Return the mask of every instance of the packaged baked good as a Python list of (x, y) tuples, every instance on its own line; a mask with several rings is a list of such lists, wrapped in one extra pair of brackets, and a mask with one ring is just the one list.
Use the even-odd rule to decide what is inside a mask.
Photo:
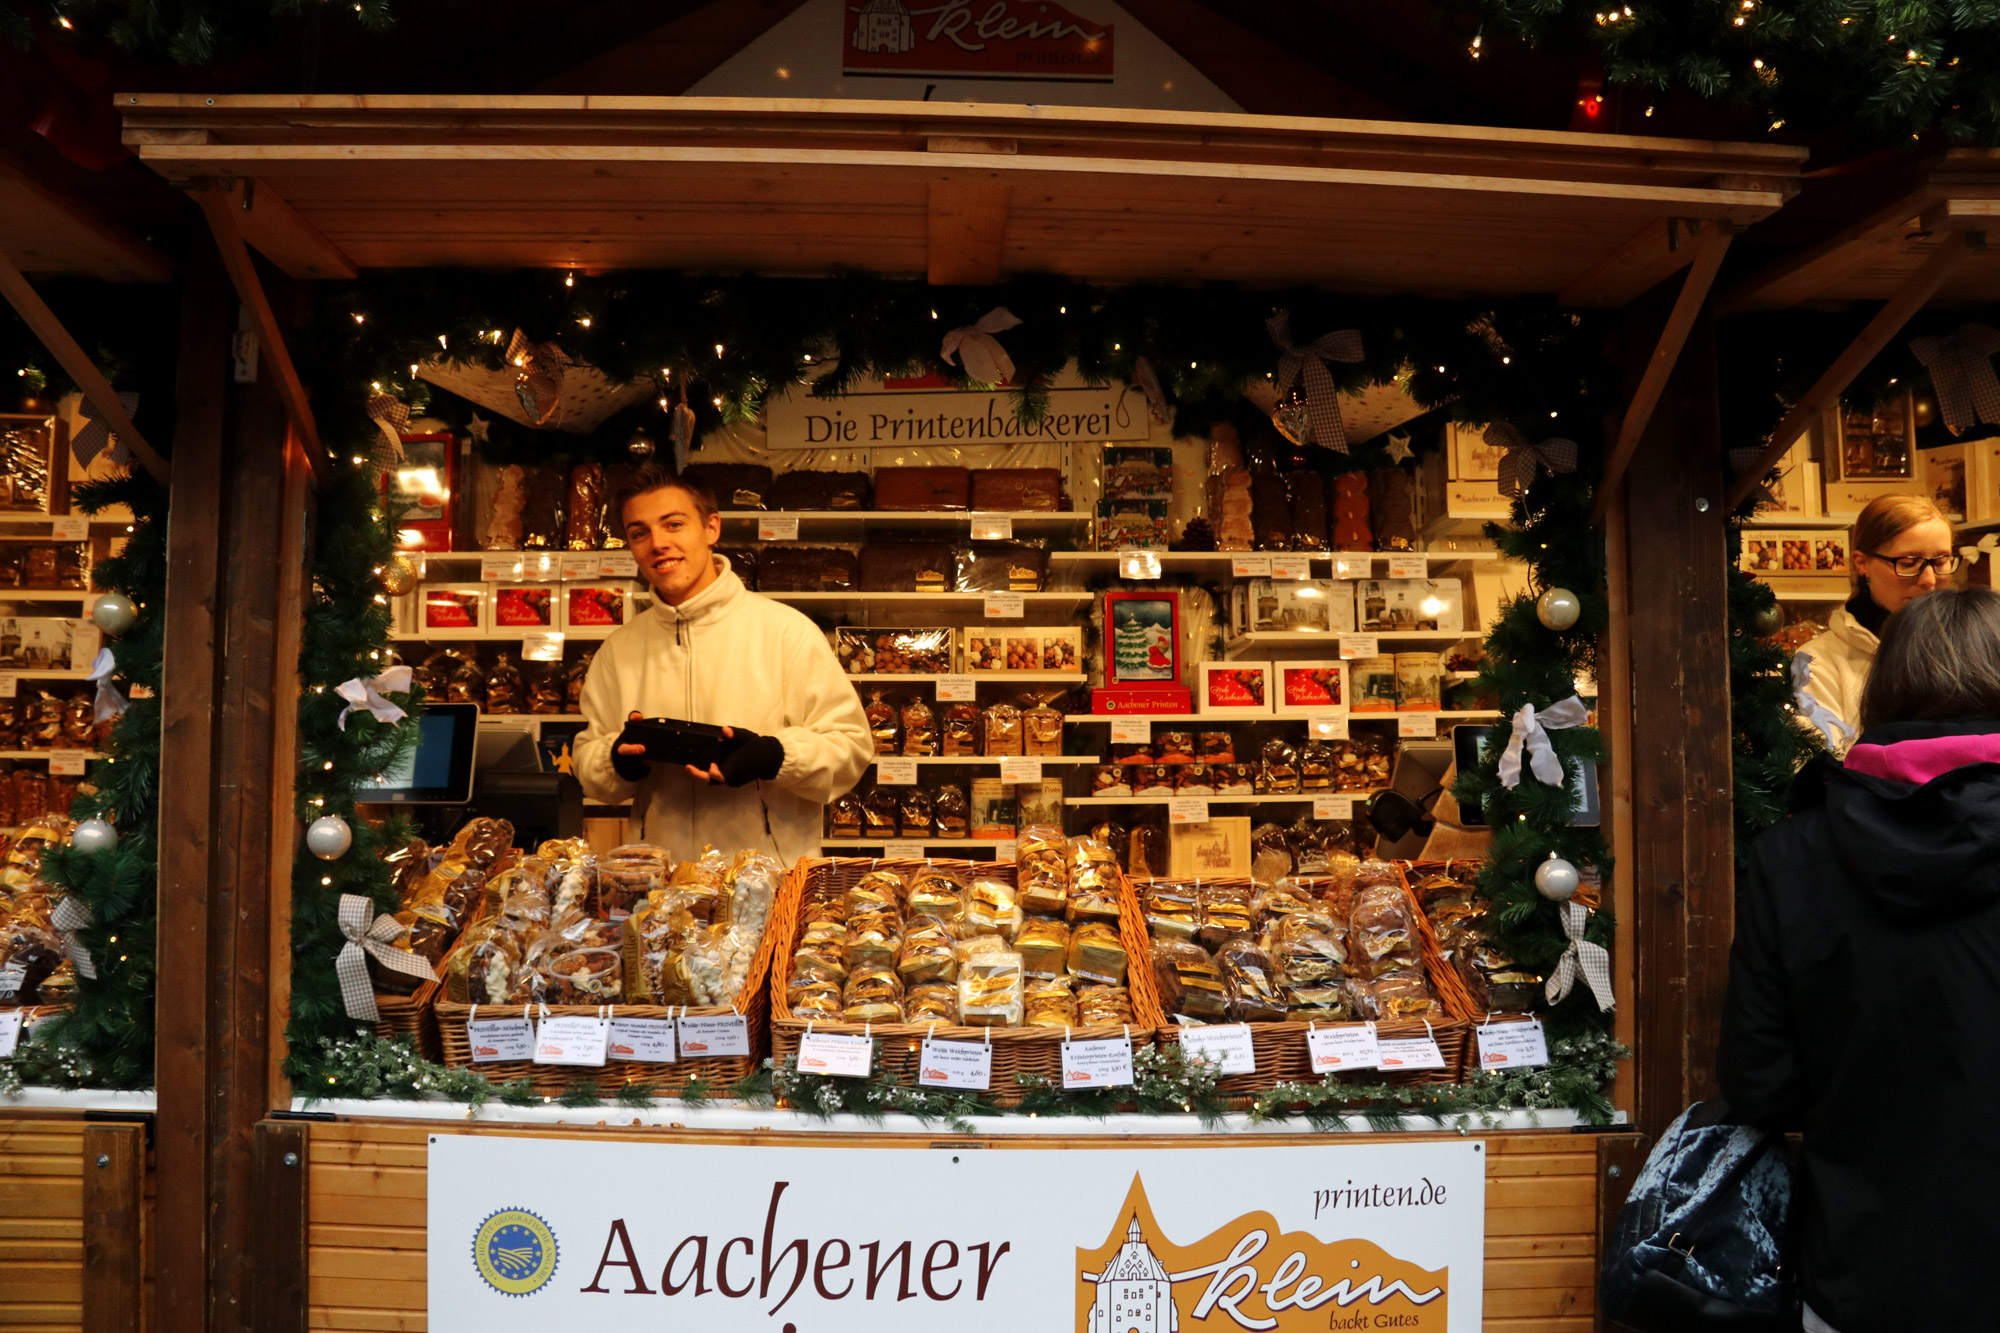
[(1208, 881), (1199, 885), (1199, 900), (1201, 917), (1196, 940), (1206, 948), (1215, 949), (1232, 936), (1252, 934), (1254, 891), (1249, 884)]
[(1168, 1014), (1181, 1015), (1205, 1022), (1221, 1021), (1227, 1014), (1227, 996), (1219, 968), (1208, 952), (1197, 945), (1176, 941), (1154, 941), (1152, 963), (1159, 986), (1161, 1005)]
[(939, 739), (934, 712), (930, 704), (918, 697), (904, 704), (899, 715), (902, 732), (901, 753), (906, 756), (925, 757), (938, 755)]
[(1177, 767), (1164, 764), (1140, 764), (1128, 766), (1133, 793), (1137, 795), (1171, 795), (1175, 790)]
[(986, 950), (961, 957), (959, 983), (959, 1006), (962, 1023), (969, 1026), (1021, 1026), (1024, 1012), (1023, 988), (1025, 979), (1020, 954), (1011, 950)]
[(1362, 1015), (1370, 1020), (1433, 1019), (1441, 1015), (1441, 1011), (1419, 969), (1405, 968), (1385, 973), (1355, 987)]
[(1017, 894), (1021, 910), (1025, 915), (1060, 916), (1066, 912), (1069, 896), (1069, 872), (1067, 860), (1067, 842), (1059, 828), (1039, 825), (1025, 829), (1017, 845)]
[(901, 837), (908, 839), (928, 839), (932, 834), (933, 815), (931, 795), (926, 791), (914, 786), (902, 787), (900, 799), (900, 821)]
[(1212, 795), (1216, 790), (1212, 766), (1205, 763), (1197, 762), (1179, 766), (1175, 790), (1181, 794)]
[(864, 713), (874, 744), (874, 752), (878, 755), (894, 755), (898, 752), (900, 736), (900, 716), (898, 710), (885, 699), (883, 689), (870, 689)]
[(874, 839), (893, 839), (899, 834), (901, 808), (892, 788), (877, 787), (862, 799), (865, 836)]
[(1084, 984), (1078, 988), (1077, 995), (1079, 1025), (1087, 1027), (1114, 1026), (1128, 1026), (1134, 1021), (1129, 989), (1122, 985)]
[(1162, 825), (1154, 823), (1134, 825), (1131, 832), (1125, 869), (1127, 874), (1135, 878), (1156, 876), (1166, 873), (1168, 864), (1166, 830)]
[(1299, 792), (1300, 782), (1297, 754), (1291, 743), (1281, 737), (1273, 737), (1264, 743), (1260, 751), (1260, 766), (1257, 788), (1259, 794), (1286, 794)]
[(1024, 921), (1014, 943), (1023, 961), (1024, 970), (1031, 976), (1060, 976), (1068, 972), (1068, 955), (1071, 939), (1070, 927), (1059, 919), (1039, 917)]
[(957, 1025), (959, 1020), (957, 1001), (958, 989), (956, 983), (928, 982), (908, 987), (904, 1003), (905, 1021), (912, 1023), (925, 1023)]
[(1180, 764), (1192, 762), (1196, 759), (1195, 751), (1194, 732), (1180, 729), (1156, 729), (1152, 741), (1156, 762)]
[(1322, 908), (1316, 897), (1307, 887), (1287, 875), (1261, 886), (1254, 902), (1255, 919), (1261, 927), (1269, 927), (1276, 918), (1293, 914), (1319, 912)]
[(847, 944), (848, 932), (845, 922), (821, 920), (804, 925), (794, 949), (789, 976), (794, 981), (819, 981), (844, 984), (849, 973)]
[(964, 789), (954, 784), (942, 784), (937, 789), (933, 798), (935, 836), (940, 839), (966, 839), (970, 832), (970, 808)]
[(773, 545), (766, 545), (759, 553), (758, 574), (760, 590), (767, 592), (827, 592), (856, 590), (859, 582), (858, 561), (853, 551), (837, 547)]
[(1063, 754), (1063, 715), (1046, 699), (1032, 698), (1024, 699), (1022, 710), (1023, 752), (1028, 755), (1049, 756)]
[(1239, 762), (1216, 766), (1215, 786), (1218, 794), (1254, 794), (1257, 766), (1249, 763)]
[(1348, 916), (1349, 974), (1370, 980), (1393, 971), (1410, 971), (1418, 968), (1418, 952), (1406, 897), (1399, 884), (1365, 881), (1369, 863), (1365, 863), (1354, 888)]
[(987, 709), (984, 716), (985, 730), (983, 752), (989, 756), (1021, 756), (1024, 752), (1024, 731), (1020, 708), (1002, 701)]
[(1225, 730), (1203, 730), (1196, 734), (1196, 756), (1200, 761), (1211, 764), (1231, 764), (1235, 762), (1234, 738), (1230, 732)]
[(606, 947), (575, 949), (549, 957), (543, 970), (539, 999), (548, 1004), (603, 1004), (617, 1002), (622, 996), (622, 960), (618, 949)]
[(550, 664), (533, 676), (528, 685), (528, 712), (538, 715), (556, 715), (564, 712), (564, 681), (560, 664)]
[(947, 756), (975, 756), (979, 754), (983, 731), (981, 711), (976, 703), (965, 701), (954, 701), (940, 706), (940, 753)]
[(459, 667), (453, 671), (446, 683), (446, 701), (452, 703), (471, 703), (483, 707), (485, 703), (486, 684), (484, 674), (475, 662), (469, 659), (462, 659)]
[(834, 630), (836, 656), (849, 674), (948, 674), (953, 666), (952, 631), (948, 628), (877, 628), (841, 627)]
[(1008, 540), (976, 540), (960, 545), (954, 553), (956, 591), (962, 592), (1041, 592), (1046, 576), (1049, 559), (1046, 543)]
[(823, 981), (805, 981), (787, 985), (787, 1003), (794, 1018), (821, 1021), (839, 1021), (843, 1015), (841, 988), (834, 983)]
[(1321, 740), (1310, 740), (1298, 749), (1300, 781), (1300, 789), (1304, 792), (1320, 793), (1330, 789), (1334, 780), (1335, 758), (1332, 746)]
[(863, 913), (882, 912), (901, 914), (905, 887), (902, 877), (890, 870), (873, 869), (863, 875), (845, 890), (845, 919), (851, 923)]
[(1288, 914), (1270, 920), (1263, 929), (1261, 942), (1274, 967), (1281, 988), (1305, 988), (1338, 984), (1346, 959), (1343, 929), (1330, 914), (1314, 910)]
[(863, 826), (863, 812), (860, 799), (850, 792), (837, 797), (829, 806), (828, 834), (832, 838), (861, 838)]
[(1279, 991), (1270, 957), (1256, 941), (1246, 935), (1225, 941), (1216, 952), (1216, 960), (1224, 978), (1229, 1018), (1237, 1022), (1281, 1022), (1287, 1017), (1287, 1006)]
[(1295, 869), (1289, 840), (1281, 827), (1274, 823), (1267, 822), (1257, 826), (1252, 833), (1252, 879), (1261, 884), (1272, 884), (1293, 874)]
[(1093, 921), (1078, 925), (1071, 936), (1068, 959), (1069, 971), (1078, 978), (1112, 985), (1124, 984), (1129, 959), (1115, 927), (1101, 922)]
[(1065, 976), (1029, 977), (1024, 987), (1023, 1024), (1029, 1027), (1073, 1028), (1080, 1023), (1072, 980)]
[(1092, 771), (1091, 796), (1099, 797), (1129, 796), (1134, 794), (1128, 779), (1126, 766), (1118, 764), (1097, 765)]
[(1198, 882), (1170, 879), (1154, 879), (1145, 883), (1142, 889), (1142, 906), (1149, 933), (1154, 939), (1173, 940), (1192, 940), (1196, 935), (1199, 923)]
[(1022, 913), (1013, 887), (997, 877), (983, 876), (973, 880), (968, 886), (964, 917), (970, 926), (1009, 941), (1015, 938), (1022, 924)]
[(595, 648), (584, 652), (580, 660), (569, 668), (565, 675), (565, 712), (572, 715), (581, 714), (580, 700), (583, 687), (594, 659)]
[(956, 979), (957, 962), (950, 933), (941, 920), (923, 917), (910, 925), (904, 936), (895, 960), (896, 969), (906, 986), (922, 982), (948, 982)]
[(928, 864), (911, 876), (906, 889), (907, 907), (912, 914), (944, 920), (959, 916), (965, 907), (966, 885), (957, 874), (942, 867)]
[(903, 984), (891, 966), (873, 965), (865, 967), (856, 966), (842, 992), (843, 1021), (851, 1023), (894, 1023), (902, 1021)]

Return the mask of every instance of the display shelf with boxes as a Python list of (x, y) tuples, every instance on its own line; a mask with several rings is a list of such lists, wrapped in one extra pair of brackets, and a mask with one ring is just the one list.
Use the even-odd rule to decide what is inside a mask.
[[(1369, 799), (1387, 789), (1370, 789), (1251, 794), (1190, 793), (1212, 805), (1249, 805), (1310, 803), (1324, 797), (1352, 798), (1358, 801)], [(1178, 795), (1136, 795), (1117, 797), (1065, 797), (1065, 804), (1077, 806), (1165, 805), (1182, 798)]]
[(1005, 521), (1009, 528), (1057, 531), (1090, 526), (1097, 516), (1086, 511), (1040, 511), (1036, 510), (980, 511), (962, 509), (943, 511), (887, 510), (722, 510), (718, 513), (725, 525), (756, 524), (762, 530), (774, 523), (781, 525), (797, 522), (799, 537), (816, 530), (841, 531), (919, 527), (930, 529), (970, 527), (975, 522), (986, 526)]

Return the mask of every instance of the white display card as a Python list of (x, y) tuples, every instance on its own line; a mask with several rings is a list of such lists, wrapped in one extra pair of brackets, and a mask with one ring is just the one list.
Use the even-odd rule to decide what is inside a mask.
[(1434, 1038), (1426, 1037), (1413, 1039), (1383, 1040), (1378, 1041), (1379, 1067), (1388, 1071), (1445, 1068), (1445, 1060)]
[(745, 1018), (738, 1013), (718, 1016), (698, 1017), (683, 1017), (678, 1020), (678, 1036), (682, 1058), (745, 1056), (751, 1054)]
[(989, 1043), (939, 1040), (927, 1035), (921, 1046), (919, 1086), (985, 1091), (990, 1088), (992, 1047)]
[(1490, 1071), (1541, 1066), (1551, 1063), (1543, 1026), (1539, 1020), (1484, 1025), (1477, 1028), (1481, 1069)]
[(610, 1024), (607, 1019), (591, 1015), (562, 1015), (543, 1018), (537, 1027), (533, 1063), (542, 1064), (601, 1066), (606, 1063)]
[(534, 1053), (534, 1031), (525, 1016), (493, 1019), (468, 1019), (467, 1034), (473, 1063), (528, 1060)]
[(803, 1074), (864, 1078), (869, 1075), (872, 1063), (873, 1040), (865, 1036), (843, 1036), (809, 1031), (801, 1037), (797, 1054), (797, 1070)]
[(1381, 1065), (1376, 1034), (1372, 1026), (1361, 1025), (1349, 1027), (1311, 1028), (1307, 1034), (1311, 1070), (1315, 1073), (1324, 1073), (1374, 1069)]
[(1072, 1090), (1134, 1085), (1132, 1046), (1129, 1037), (1084, 1041), (1064, 1041), (1061, 1048), (1063, 1088)]
[(1251, 1033), (1248, 1024), (1240, 1024), (1186, 1026), (1179, 1030), (1178, 1037), (1185, 1053), (1204, 1056), (1224, 1074), (1255, 1073), (1256, 1065)]
[(608, 1055), (611, 1060), (671, 1063), (678, 1059), (675, 1023), (670, 1019), (628, 1018), (614, 1016), (611, 1021)]

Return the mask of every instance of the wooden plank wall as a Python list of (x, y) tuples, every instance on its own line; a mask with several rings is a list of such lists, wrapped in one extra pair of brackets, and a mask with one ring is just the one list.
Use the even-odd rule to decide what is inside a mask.
[(9, 1333), (80, 1333), (83, 1317), (83, 1122), (79, 1119), (0, 1119), (0, 1328)]
[[(308, 1221), (308, 1292), (310, 1328), (332, 1330), (425, 1330), (426, 1137), (434, 1125), (349, 1122), (311, 1125)], [(1487, 1221), (1484, 1328), (1495, 1333), (1567, 1333), (1594, 1327), (1597, 1256), (1597, 1136), (1524, 1132), (1482, 1136), (1488, 1146)], [(716, 1137), (658, 1133), (619, 1136), (661, 1141), (718, 1141)], [(994, 1139), (990, 1147), (1057, 1145)], [(602, 1131), (585, 1135), (553, 1131), (559, 1137), (601, 1137)], [(534, 1134), (535, 1130), (512, 1126), (504, 1132)], [(888, 1135), (869, 1143), (897, 1143)]]

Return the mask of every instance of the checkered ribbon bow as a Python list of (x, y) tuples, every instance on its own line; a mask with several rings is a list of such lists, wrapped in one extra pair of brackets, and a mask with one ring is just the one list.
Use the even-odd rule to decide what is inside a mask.
[(101, 647), (93, 661), (86, 679), (95, 685), (93, 715), (95, 722), (102, 722), (122, 715), (128, 707), (127, 699), (111, 682), (116, 670), (115, 657), (109, 647)]
[(97, 976), (93, 958), (81, 939), (80, 932), (91, 923), (91, 914), (87, 905), (71, 894), (62, 898), (53, 908), (50, 919), (76, 972), (85, 978), (95, 980)]
[(1339, 406), (1339, 391), (1327, 362), (1331, 361), (1360, 362), (1364, 356), (1362, 336), (1358, 329), (1334, 330), (1299, 348), (1291, 339), (1289, 310), (1280, 310), (1266, 322), (1267, 332), (1281, 353), (1274, 382), (1280, 398), (1291, 391), (1293, 384), (1302, 381), (1313, 442), (1341, 453), (1347, 452), (1347, 441)]
[(506, 354), (506, 361), (517, 370), (516, 395), (535, 426), (545, 424), (560, 405), (563, 376), (571, 360), (552, 343), (533, 343), (517, 328), (513, 333)]
[(1510, 422), (1496, 421), (1489, 425), (1482, 437), (1486, 444), (1506, 450), (1500, 467), (1499, 486), (1502, 492), (1510, 496), (1519, 496), (1532, 484), (1539, 468), (1554, 474), (1575, 472), (1578, 460), (1578, 447), (1574, 441), (1561, 437), (1552, 437), (1537, 444), (1530, 443)]
[(1520, 784), (1524, 748), (1528, 756), (1529, 768), (1535, 777), (1546, 785), (1561, 786), (1567, 778), (1561, 760), (1554, 752), (1548, 731), (1577, 727), (1586, 724), (1588, 712), (1577, 695), (1538, 711), (1532, 703), (1526, 703), (1513, 715), (1511, 735), (1496, 768), (1502, 785), (1511, 790)]
[(1589, 913), (1582, 904), (1570, 901), (1560, 904), (1561, 921), (1570, 943), (1545, 983), (1545, 996), (1550, 1004), (1559, 1003), (1568, 996), (1580, 971), (1602, 1012), (1616, 1006), (1610, 976), (1610, 958), (1607, 949), (1584, 939), (1584, 929)]
[(2000, 350), (2000, 332), (1984, 324), (1964, 324), (1953, 335), (1930, 335), (1910, 340), (1910, 352), (1930, 371), (1943, 422), (1954, 435), (1975, 422), (2000, 424), (2000, 378), (1996, 376), (1990, 359)]
[(1791, 681), (1799, 710), (1811, 724), (1825, 733), (1829, 745), (1838, 745), (1842, 734), (1852, 738), (1856, 732), (1854, 727), (1836, 715), (1807, 691), (1813, 654), (1802, 650), (1795, 654), (1790, 669)]
[(1009, 355), (993, 335), (1017, 326), (1023, 322), (1004, 307), (995, 307), (973, 324), (952, 329), (943, 337), (940, 356), (948, 365), (957, 357), (969, 379), (983, 384), (999, 384), (1012, 379), (1016, 369)]
[(405, 719), (407, 712), (385, 696), (391, 693), (409, 692), (412, 687), (413, 669), (405, 665), (390, 668), (370, 679), (352, 678), (335, 687), (335, 693), (348, 703), (338, 718), (338, 728), (344, 732), (350, 714), (363, 711), (370, 713), (380, 724), (393, 725)]
[(347, 1015), (360, 1021), (375, 1022), (379, 1016), (365, 961), (369, 955), (394, 972), (426, 980), (436, 980), (435, 968), (421, 957), (393, 947), (388, 943), (400, 934), (403, 926), (387, 913), (376, 916), (370, 925), (371, 901), (359, 895), (342, 894), (338, 907), (338, 925), (346, 940), (335, 960), (336, 973)]
[(408, 426), (410, 419), (409, 407), (393, 396), (384, 393), (371, 396), (366, 405), (367, 414), (383, 435), (387, 445), (382, 456), (400, 463), (404, 457), (400, 432)]
[[(86, 423), (73, 437), (71, 443), (72, 451), (81, 466), (89, 467), (97, 455), (109, 444), (111, 437), (108, 423), (98, 416), (94, 402), (86, 396), (81, 404), (81, 411)], [(138, 393), (120, 391), (116, 395), (128, 418), (136, 413), (140, 398)], [(113, 461), (121, 461), (115, 453)]]
[(1141, 355), (1135, 359), (1131, 383), (1143, 393), (1152, 419), (1163, 424), (1169, 421), (1168, 404), (1156, 371), (1147, 357)]

